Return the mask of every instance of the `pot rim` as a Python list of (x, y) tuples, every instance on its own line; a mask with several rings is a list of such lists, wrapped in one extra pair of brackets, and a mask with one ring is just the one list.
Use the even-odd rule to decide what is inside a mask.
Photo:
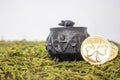
[(73, 27), (55, 27), (49, 29), (51, 30), (53, 30), (64, 29), (62, 30), (66, 29), (64, 30), (68, 29), (66, 30), (70, 29), (74, 29), (72, 30), (77, 29), (87, 29), (87, 27), (80, 27), (77, 26)]

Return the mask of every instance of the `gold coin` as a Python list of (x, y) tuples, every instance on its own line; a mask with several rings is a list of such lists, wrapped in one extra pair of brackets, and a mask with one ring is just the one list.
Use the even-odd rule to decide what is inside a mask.
[(111, 50), (111, 54), (108, 60), (109, 61), (114, 59), (114, 57), (115, 59), (118, 54), (118, 48), (114, 43), (110, 42)]
[(111, 52), (111, 48), (109, 44), (108, 39), (107, 41), (104, 37), (100, 36), (92, 36), (87, 38), (86, 38), (83, 42), (81, 46), (81, 54), (84, 60), (90, 63), (91, 64), (97, 65), (102, 64), (108, 61), (109, 58), (111, 53), (110, 50)]

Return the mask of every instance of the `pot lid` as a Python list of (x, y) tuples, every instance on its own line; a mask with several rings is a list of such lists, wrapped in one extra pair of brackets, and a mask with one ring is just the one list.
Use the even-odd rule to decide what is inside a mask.
[(74, 22), (70, 20), (63, 20), (57, 25), (62, 26), (64, 27), (59, 27), (49, 28), (52, 30), (59, 30), (63, 29), (62, 30), (67, 29), (74, 30), (72, 29), (79, 30), (79, 29), (82, 30), (87, 29), (87, 27), (84, 27), (74, 26), (75, 22)]
[(75, 23), (76, 22), (74, 22), (70, 20), (62, 20), (61, 23), (60, 23), (57, 25), (63, 26), (67, 28), (73, 27)]

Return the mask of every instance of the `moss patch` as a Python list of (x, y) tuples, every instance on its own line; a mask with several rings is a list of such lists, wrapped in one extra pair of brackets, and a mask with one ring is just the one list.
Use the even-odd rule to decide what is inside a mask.
[(58, 64), (54, 64), (56, 63), (54, 61), (50, 59), (49, 55), (46, 50), (45, 47), (45, 42), (35, 42), (17, 41), (0, 41), (0, 80), (120, 80), (120, 45), (114, 42), (119, 48), (119, 53), (117, 57), (114, 60), (107, 62), (104, 64), (98, 66), (92, 65), (84, 61), (65, 61)]

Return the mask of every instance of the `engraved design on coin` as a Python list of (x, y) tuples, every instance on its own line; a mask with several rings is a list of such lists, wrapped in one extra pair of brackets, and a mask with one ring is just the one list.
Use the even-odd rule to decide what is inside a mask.
[(90, 63), (91, 64), (97, 65), (102, 64), (108, 61), (109, 57), (110, 57), (111, 51), (110, 52), (111, 48), (109, 44), (108, 40), (107, 40), (100, 36), (92, 36), (90, 37), (89, 37), (83, 41), (83, 42), (81, 46), (81, 54), (84, 60)]
[[(107, 52), (108, 46), (107, 45), (103, 45), (100, 40), (99, 44), (95, 45), (92, 43), (91, 42), (91, 46), (86, 47), (85, 49), (87, 53), (87, 56), (90, 57), (94, 55), (95, 55), (95, 59), (96, 57), (95, 62), (101, 62), (102, 61), (99, 57), (99, 56), (103, 56), (106, 55), (106, 50)], [(91, 51), (91, 52), (88, 51), (92, 50)]]

